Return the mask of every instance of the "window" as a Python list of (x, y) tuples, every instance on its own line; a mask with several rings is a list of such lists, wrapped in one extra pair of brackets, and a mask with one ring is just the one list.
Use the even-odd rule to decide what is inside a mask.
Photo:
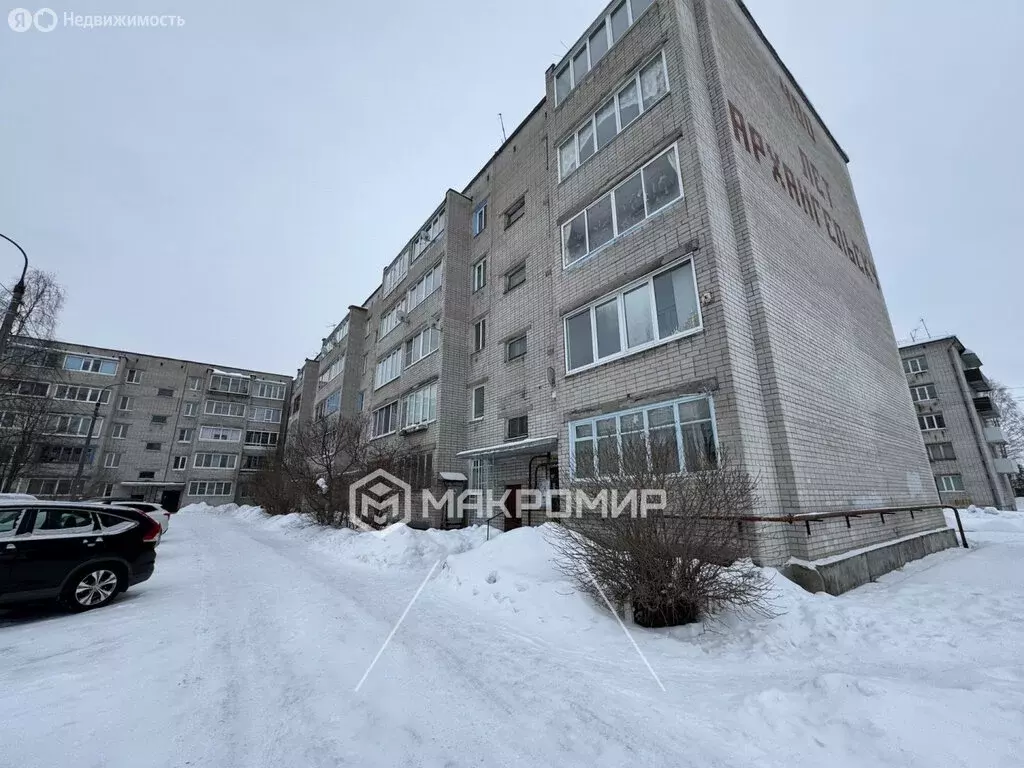
[(402, 357), (400, 349), (395, 349), (377, 363), (375, 374), (375, 388), (379, 388), (392, 381), (400, 377), (402, 370)]
[(506, 275), (506, 280), (505, 291), (506, 293), (523, 284), (526, 282), (526, 265), (522, 264), (514, 269)]
[(382, 338), (396, 328), (405, 319), (405, 299), (401, 298), (394, 306), (391, 310), (381, 317), (378, 338)]
[[(104, 404), (109, 403), (111, 394), (109, 389), (105, 389), (63, 385), (56, 385), (54, 391), (54, 399), (61, 400), (96, 403), (98, 401)], [(17, 394), (24, 394), (22, 391)]]
[[(42, 445), (40, 447), (38, 459), (40, 463), (77, 463), (82, 458), (83, 452), (83, 446), (51, 445)], [(90, 465), (92, 462), (92, 448), (86, 455), (86, 460)]]
[(525, 195), (516, 200), (504, 213), (504, 228), (508, 229), (525, 214)]
[[(89, 431), (91, 416), (81, 415), (55, 415), (50, 417), (48, 424), (48, 432), (53, 434), (80, 437), (85, 437)], [(102, 430), (103, 418), (97, 418), (92, 429), (92, 438), (97, 438)]]
[[(272, 423), (280, 423), (282, 414), (282, 409), (278, 408), (265, 407), (261, 406), (250, 407), (249, 416), (249, 421), (258, 421)], [(340, 392), (338, 394), (340, 406)]]
[(432, 487), (434, 479), (433, 472), (433, 451), (411, 455), (403, 460), (402, 474), (411, 487), (418, 490)]
[(193, 440), (194, 434), (194, 428), (180, 428), (178, 431), (177, 442), (185, 443), (189, 443)]
[(927, 450), (928, 456), (931, 461), (955, 460), (956, 456), (953, 447), (951, 443), (947, 442), (943, 443), (935, 443), (927, 445)]
[(174, 390), (170, 388), (158, 388), (157, 393), (157, 397), (163, 397), (170, 398), (174, 396)]
[(491, 459), (472, 459), (468, 488), (475, 490), (486, 490), (491, 488), (491, 483), (492, 467), (493, 463)]
[(948, 475), (942, 475), (937, 477), (937, 487), (940, 492), (947, 492), (964, 491), (964, 486), (962, 476), (958, 474), (952, 474)]
[(323, 400), (316, 404), (314, 416), (317, 421), (325, 417), (334, 414), (340, 410), (340, 402), (341, 394), (340, 390), (333, 393)]
[(155, 478), (155, 471), (140, 471), (138, 474), (138, 479), (143, 480), (151, 480)]
[(128, 396), (123, 396), (119, 399), (118, 410), (121, 411), (128, 412), (133, 410), (134, 406), (134, 397)]
[(941, 413), (918, 415), (918, 420), (920, 428), (924, 431), (940, 429), (944, 429), (945, 427), (944, 417)]
[(396, 431), (398, 418), (398, 409), (399, 405), (397, 401), (376, 410), (373, 412), (372, 435), (375, 438), (390, 434)]
[[(5, 383), (5, 394), (7, 393), (19, 396), (42, 397), (46, 397), (49, 392), (49, 386), (46, 382), (23, 381), (9, 381)], [(58, 385), (57, 390), (62, 389), (66, 391), (70, 387)], [(92, 391), (98, 392), (101, 390), (92, 390), (88, 388), (80, 388), (87, 392)], [(65, 397), (57, 397), (55, 393), (55, 399), (69, 399)], [(78, 386), (69, 389), (79, 390)], [(109, 391), (104, 392), (109, 396)]]
[(212, 415), (232, 417), (244, 417), (246, 413), (246, 407), (244, 403), (231, 402), (227, 401), (206, 400), (204, 404), (204, 413), (207, 415)]
[[(252, 388), (252, 396), (266, 399), (281, 400), (285, 399), (286, 388), (284, 384), (264, 381), (254, 381)], [(344, 327), (347, 333), (347, 322)], [(341, 360), (343, 367), (343, 357)]]
[[(91, 512), (65, 509), (36, 510), (33, 528), (33, 534), (37, 536), (52, 536), (81, 535), (91, 533), (96, 528), (94, 519)], [(71, 492), (69, 487), (68, 493), (56, 493), (47, 495), (67, 495)]]
[(152, 415), (151, 418), (151, 424), (156, 425), (166, 425), (168, 418), (166, 415)]
[(562, 225), (563, 263), (566, 267), (577, 262), (654, 214), (682, 197), (682, 186), (678, 164), (677, 149), (674, 144), (587, 208)]
[(263, 469), (266, 465), (267, 458), (262, 455), (248, 455), (243, 457), (243, 461), (242, 470), (254, 471)]
[(582, 45), (555, 74), (555, 98), (556, 106), (564, 101), (570, 92), (577, 86), (590, 70), (641, 16), (644, 11), (652, 4), (653, 0), (623, 0), (604, 17), (600, 18), (593, 32), (583, 41)]
[(382, 284), (383, 291), (382, 296), (386, 296), (390, 294), (405, 277), (408, 272), (409, 262), (409, 250), (407, 247), (400, 255), (389, 267), (385, 269)]
[(525, 356), (527, 349), (527, 338), (525, 334), (506, 342), (506, 360), (511, 361)]
[(106, 453), (104, 459), (104, 468), (115, 468), (119, 467), (121, 457), (121, 453)]
[(160, 451), (163, 445), (159, 442), (147, 442), (145, 445), (145, 450), (150, 451)]
[(215, 374), (211, 376), (209, 389), (213, 392), (219, 392), (232, 394), (249, 395), (250, 380), (240, 375)]
[(270, 431), (258, 431), (250, 430), (245, 432), (245, 445), (252, 447), (272, 447), (278, 445), (278, 437), (279, 433)]
[(472, 391), (472, 420), (481, 420), (484, 416), (485, 392), (485, 387), (482, 385), (475, 387)]
[(604, 298), (564, 319), (564, 331), (567, 372), (574, 372), (646, 349), (700, 329), (702, 324), (692, 263), (688, 261), (682, 264), (654, 274), (637, 283), (632, 283), (612, 296)]
[(476, 236), (483, 232), (486, 228), (487, 220), (487, 212), (488, 204), (486, 199), (476, 207), (473, 212), (472, 217), (473, 235)]
[(183, 415), (187, 417), (195, 416), (197, 403), (193, 401), (188, 401), (184, 405)]
[(615, 89), (614, 93), (594, 114), (590, 115), (580, 128), (562, 143), (558, 151), (560, 181), (564, 179), (583, 163), (604, 147), (643, 113), (647, 111), (669, 91), (664, 53), (659, 52), (656, 57), (635, 71)]
[(904, 371), (909, 374), (912, 373), (922, 373), (927, 371), (928, 369), (927, 361), (925, 356), (918, 356), (918, 357), (903, 359), (903, 365)]
[(70, 478), (63, 478), (59, 479), (28, 479), (25, 492), (32, 495), (46, 497), (70, 496), (71, 492), (72, 482)]
[(141, 382), (141, 376), (142, 372), (138, 369), (132, 368), (127, 370), (126, 377), (126, 382), (132, 384), (137, 384)]
[(237, 454), (208, 453), (195, 453), (193, 467), (204, 469), (235, 469), (237, 465)]
[(23, 509), (2, 509), (0, 512), (0, 538), (13, 536), (15, 531), (18, 529), (23, 513)]
[(187, 468), (188, 458), (187, 456), (174, 456), (173, 459), (173, 470), (179, 471), (183, 471)]
[(189, 496), (214, 496), (229, 497), (233, 495), (233, 483), (230, 481), (191, 481), (189, 484)]
[(129, 424), (123, 423), (115, 423), (112, 428), (111, 437), (114, 439), (124, 439), (128, 437)]
[(64, 362), (64, 369), (73, 372), (82, 372), (97, 373), (103, 375), (113, 375), (117, 373), (118, 363), (116, 359), (110, 359), (95, 357), (91, 357), (76, 355), (66, 355)]
[(483, 257), (474, 263), (472, 270), (472, 290), (475, 292), (480, 290), (486, 285), (487, 279), (487, 258)]
[(364, 405), (364, 390), (357, 391), (356, 402), (356, 412), (362, 412)]
[(927, 385), (922, 385), (911, 387), (911, 391), (912, 399), (916, 402), (931, 400), (935, 400), (937, 396), (935, 388), (933, 384), (925, 384)]
[(570, 471), (573, 478), (615, 477), (637, 465), (649, 466), (660, 472), (693, 471), (717, 459), (717, 444), (711, 402), (706, 396), (654, 404), (643, 408), (609, 414), (570, 423)]
[(473, 351), (476, 352), (482, 351), (486, 345), (486, 338), (487, 322), (485, 317), (474, 324), (474, 344)]
[(291, 413), (292, 415), (296, 414), (300, 410), (301, 404), (301, 393), (294, 396), (292, 402)]
[(210, 426), (200, 427), (199, 438), (200, 441), (212, 441), (239, 442), (242, 437), (242, 430), (228, 427)]
[(189, 381), (189, 389), (193, 391), (199, 391), (202, 386), (202, 377), (190, 377), (188, 381)]
[(345, 359), (344, 356), (334, 361), (318, 378), (318, 388), (324, 386), (338, 377), (344, 370)]
[(440, 335), (440, 330), (434, 327), (428, 327), (410, 339), (405, 342), (405, 351), (404, 366), (408, 368), (439, 349)]
[(401, 422), (403, 428), (425, 424), (432, 422), (436, 419), (437, 395), (437, 386), (436, 382), (410, 393), (401, 399)]
[(506, 426), (506, 439), (511, 440), (521, 439), (528, 437), (528, 416), (523, 416), (508, 418)]
[(410, 311), (424, 301), (427, 297), (431, 295), (441, 286), (442, 278), (442, 263), (438, 263), (437, 265), (429, 270), (409, 289), (408, 296), (408, 310)]

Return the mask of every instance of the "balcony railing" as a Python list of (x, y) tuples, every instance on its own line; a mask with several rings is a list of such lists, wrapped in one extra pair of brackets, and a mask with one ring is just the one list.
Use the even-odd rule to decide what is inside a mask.
[(1000, 426), (986, 426), (983, 428), (985, 440), (990, 443), (1006, 443), (1006, 438)]

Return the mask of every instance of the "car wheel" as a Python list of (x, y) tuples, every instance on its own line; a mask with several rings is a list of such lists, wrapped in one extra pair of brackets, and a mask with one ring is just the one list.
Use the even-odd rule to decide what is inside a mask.
[(100, 607), (110, 602), (122, 588), (123, 579), (119, 572), (111, 566), (101, 565), (81, 572), (69, 581), (62, 596), (62, 603), (72, 611), (78, 612)]

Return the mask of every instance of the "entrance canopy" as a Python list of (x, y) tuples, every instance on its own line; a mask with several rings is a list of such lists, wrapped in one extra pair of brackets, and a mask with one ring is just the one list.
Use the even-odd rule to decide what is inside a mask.
[(123, 486), (144, 487), (149, 487), (184, 488), (184, 482), (168, 482), (147, 480), (137, 481), (132, 481), (120, 481), (119, 484)]
[(511, 441), (488, 447), (468, 450), (458, 453), (456, 457), (465, 459), (478, 458), (502, 458), (547, 452), (557, 447), (558, 441), (557, 435), (548, 437), (530, 438), (515, 441)]

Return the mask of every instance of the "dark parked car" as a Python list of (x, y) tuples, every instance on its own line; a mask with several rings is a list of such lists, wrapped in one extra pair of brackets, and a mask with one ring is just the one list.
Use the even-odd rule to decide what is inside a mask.
[(130, 508), (59, 502), (0, 501), (0, 605), (56, 598), (71, 611), (82, 611), (108, 604), (118, 593), (151, 577), (156, 556), (155, 547), (161, 535), (160, 524), (147, 514)]

